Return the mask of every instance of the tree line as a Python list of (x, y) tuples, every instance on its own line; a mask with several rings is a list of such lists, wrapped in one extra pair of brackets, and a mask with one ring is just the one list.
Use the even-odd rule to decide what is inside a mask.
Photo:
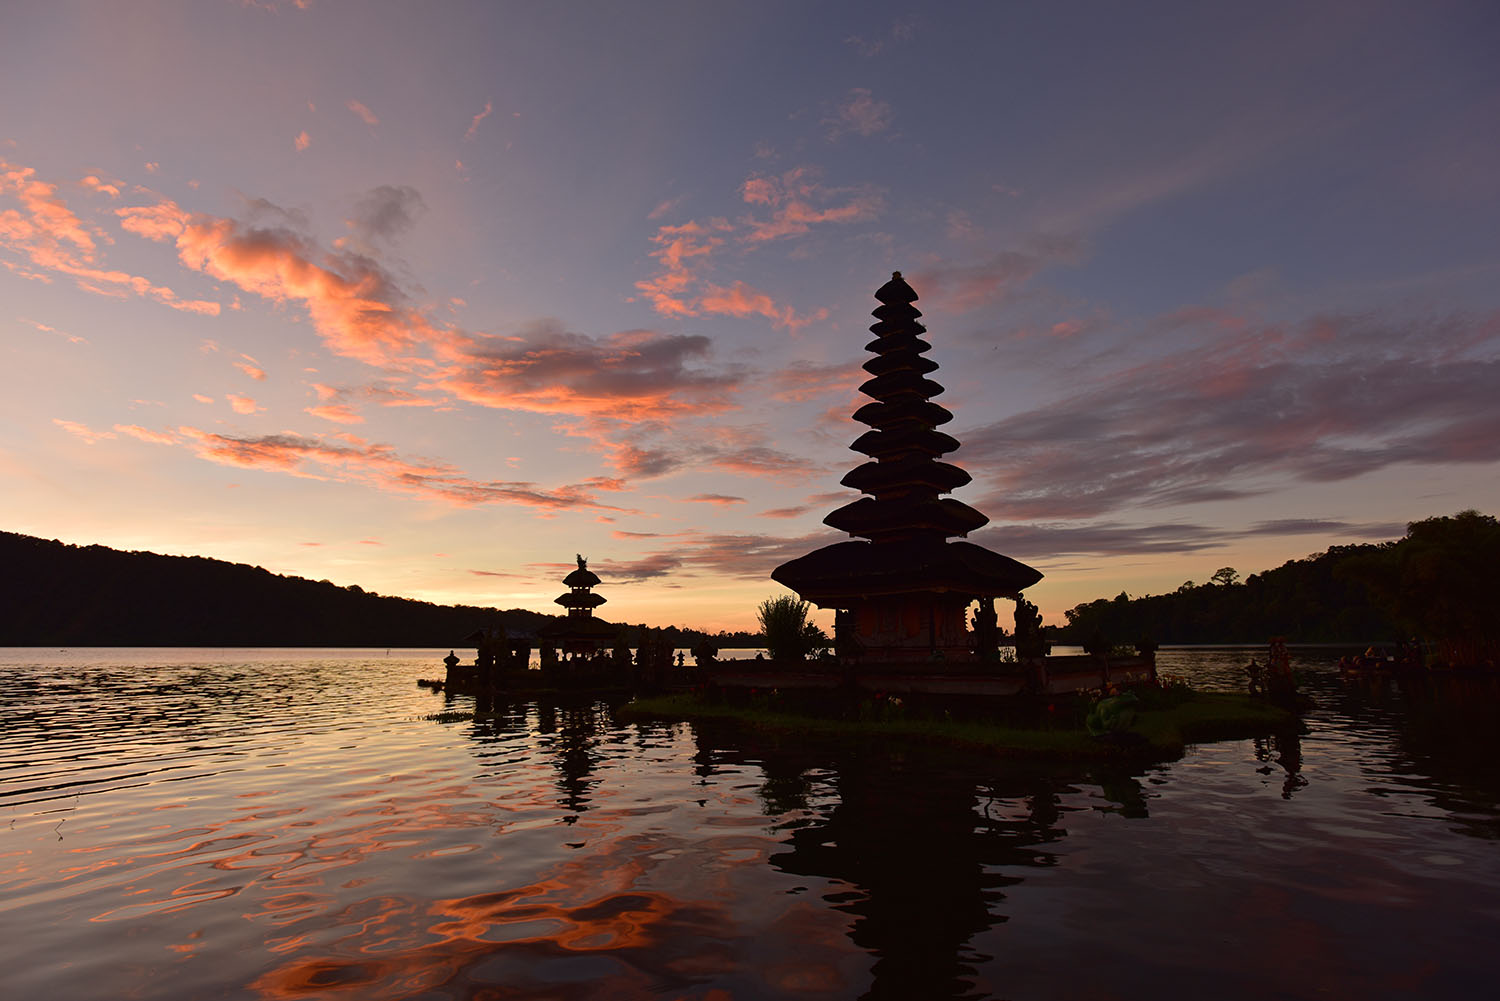
[[(262, 568), (201, 557), (185, 557), (121, 551), (98, 545), (80, 546), (0, 531), (0, 646), (273, 646), (460, 647), (467, 635), (482, 627), (503, 626), (509, 634), (531, 633), (560, 618), (524, 609), (445, 605), (366, 592), (363, 588), (276, 574)], [(701, 631), (670, 627), (659, 637), (675, 646), (690, 647), (706, 637)], [(723, 648), (761, 645), (753, 633), (717, 633), (706, 638)], [(621, 625), (626, 643), (636, 646), (646, 625)]]
[(1260, 643), (1278, 634), (1294, 642), (1364, 643), (1416, 638), (1432, 643), (1447, 663), (1476, 665), (1495, 662), (1500, 644), (1500, 523), (1492, 516), (1471, 510), (1410, 523), (1405, 538), (1381, 543), (1339, 546), (1242, 579), (1234, 568), (1221, 568), (1204, 584), (1187, 581), (1172, 593), (1134, 597), (1124, 593), (1075, 606), (1064, 614), (1068, 623), (1052, 635), (1065, 643), (1129, 645), (1145, 639), (1158, 643)]

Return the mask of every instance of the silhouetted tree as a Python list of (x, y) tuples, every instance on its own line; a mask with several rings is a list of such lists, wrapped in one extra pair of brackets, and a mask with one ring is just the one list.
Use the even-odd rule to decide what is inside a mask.
[(810, 609), (809, 603), (793, 596), (787, 595), (764, 600), (759, 607), (758, 615), (764, 636), (765, 645), (773, 659), (800, 660), (827, 647), (829, 640), (821, 629), (807, 619)]

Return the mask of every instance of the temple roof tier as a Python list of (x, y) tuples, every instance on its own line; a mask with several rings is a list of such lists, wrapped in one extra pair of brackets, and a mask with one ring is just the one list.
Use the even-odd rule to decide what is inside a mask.
[(927, 327), (915, 320), (921, 313), (913, 309), (905, 312), (900, 311), (898, 307), (881, 307), (887, 311), (887, 316), (868, 327), (869, 331), (881, 338), (902, 334), (919, 335), (927, 332)]
[(555, 603), (571, 609), (576, 608), (585, 608), (590, 609), (595, 608), (607, 602), (606, 598), (600, 595), (584, 591), (569, 591), (554, 599)]
[(872, 376), (881, 376), (892, 372), (909, 370), (925, 375), (938, 369), (938, 364), (930, 359), (903, 353), (893, 353), (882, 355), (876, 355), (865, 362), (861, 367)]
[(934, 545), (925, 539), (882, 544), (854, 541), (835, 543), (783, 564), (771, 573), (772, 578), (820, 607), (846, 608), (871, 598), (928, 593), (953, 593), (967, 597), (1013, 597), (1042, 578), (1041, 573), (1018, 561), (968, 542), (957, 541)]
[(587, 588), (597, 586), (602, 580), (591, 571), (585, 568), (579, 568), (569, 573), (562, 581), (566, 586), (577, 588)]
[(928, 456), (908, 455), (897, 459), (878, 462), (866, 462), (842, 477), (841, 484), (876, 496), (920, 486), (941, 493), (950, 492), (971, 482), (972, 478), (966, 470), (952, 464), (932, 461)]
[(887, 460), (909, 454), (920, 454), (934, 457), (955, 451), (960, 443), (953, 437), (926, 427), (888, 430), (870, 430), (856, 439), (850, 448), (869, 456)]
[(921, 354), (931, 351), (931, 344), (912, 333), (892, 333), (865, 344), (865, 350), (882, 355), (906, 353)]
[(854, 413), (853, 419), (881, 430), (894, 431), (904, 428), (931, 428), (951, 421), (953, 416), (950, 411), (938, 404), (922, 400), (879, 401), (866, 404)]
[(889, 402), (905, 397), (914, 397), (925, 400), (943, 393), (944, 387), (914, 371), (907, 369), (903, 369), (875, 377), (862, 384), (859, 388), (862, 393), (882, 402)]
[(832, 512), (824, 518), (823, 523), (833, 528), (873, 540), (937, 534), (943, 537), (966, 534), (984, 526), (989, 521), (988, 517), (956, 499), (932, 497), (929, 491), (924, 495), (881, 498), (863, 497)]

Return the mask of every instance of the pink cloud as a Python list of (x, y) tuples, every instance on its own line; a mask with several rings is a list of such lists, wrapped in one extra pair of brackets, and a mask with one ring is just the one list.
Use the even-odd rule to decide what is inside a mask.
[(348, 109), (370, 126), (375, 126), (379, 124), (379, 119), (369, 108), (359, 101), (355, 100), (349, 100), (346, 105)]
[(254, 364), (246, 361), (238, 361), (233, 363), (234, 367), (239, 369), (248, 376), (258, 381), (263, 381), (267, 378), (265, 371)]
[(828, 138), (832, 140), (850, 132), (866, 137), (875, 135), (889, 128), (892, 113), (890, 105), (874, 98), (870, 90), (863, 88), (853, 88), (845, 101), (840, 104), (834, 117), (824, 122), (829, 128)]
[(337, 436), (344, 445), (291, 433), (253, 437), (233, 437), (184, 426), (178, 430), (200, 458), (234, 467), (279, 472), (302, 477), (362, 483), (386, 491), (412, 495), (461, 507), (492, 503), (521, 505), (547, 511), (574, 510), (638, 513), (601, 503), (589, 487), (575, 484), (547, 490), (529, 482), (477, 481), (466, 477), (446, 463), (402, 458), (386, 445), (368, 443), (352, 435)]
[(741, 497), (721, 494), (711, 494), (705, 493), (686, 498), (687, 502), (712, 504), (717, 506), (726, 507), (746, 503), (745, 498)]
[(225, 397), (235, 412), (244, 415), (252, 415), (258, 412), (262, 412), (265, 408), (260, 406), (254, 399), (246, 396), (230, 393)]
[(311, 144), (311, 137), (307, 131), (303, 130), (294, 138), (294, 149), (299, 152), (306, 150)]
[(737, 376), (690, 367), (692, 362), (706, 357), (710, 341), (702, 336), (667, 335), (647, 330), (625, 331), (601, 339), (563, 331), (551, 325), (540, 325), (516, 341), (493, 338), (464, 340), (452, 351), (453, 367), (431, 378), (434, 385), (460, 399), (495, 407), (631, 421), (720, 412), (735, 406), (728, 397), (738, 381)]
[(104, 194), (112, 198), (118, 197), (121, 191), (118, 185), (105, 182), (95, 175), (86, 175), (80, 182), (82, 186), (98, 193)]
[(1044, 268), (1056, 264), (1074, 263), (1082, 257), (1083, 246), (1077, 239), (1049, 239), (1036, 241), (1035, 245), (1023, 251), (1002, 251), (985, 260), (970, 265), (945, 262), (923, 268), (912, 277), (914, 285), (922, 289), (924, 297), (950, 311), (965, 312), (984, 306), (992, 306), (1014, 295)]
[(765, 378), (771, 388), (771, 394), (774, 399), (786, 401), (799, 401), (818, 398), (854, 389), (869, 376), (860, 369), (856, 360), (838, 364), (820, 365), (798, 360), (780, 370), (771, 373)]
[(710, 284), (696, 302), (697, 309), (704, 313), (742, 317), (759, 314), (771, 320), (774, 326), (796, 330), (808, 324), (826, 319), (829, 314), (827, 308), (821, 308), (810, 314), (799, 314), (792, 307), (779, 305), (768, 295), (740, 281), (727, 288)]
[(18, 317), (19, 322), (28, 324), (40, 332), (55, 334), (74, 344), (85, 344), (89, 343), (86, 338), (63, 331), (49, 325), (22, 317)]
[(493, 110), (492, 101), (487, 100), (484, 109), (479, 113), (474, 116), (469, 127), (464, 136), (465, 141), (469, 141), (473, 140), (482, 121), (491, 114)]
[(92, 445), (101, 440), (112, 439), (117, 436), (111, 431), (95, 431), (80, 423), (61, 419), (54, 418), (53, 423), (67, 432), (81, 439), (87, 444)]
[(178, 437), (168, 432), (160, 432), (147, 429), (137, 425), (130, 425), (114, 424), (114, 430), (131, 436), (146, 442), (160, 444), (178, 444)]
[(6, 262), (10, 268), (25, 277), (47, 280), (47, 271), (71, 276), (79, 288), (95, 294), (118, 297), (133, 293), (180, 310), (215, 315), (220, 311), (219, 303), (180, 299), (174, 291), (140, 276), (97, 266), (101, 247), (113, 241), (100, 227), (88, 225), (65, 204), (56, 185), (37, 180), (35, 170), (0, 162), (0, 196), (11, 196), (20, 207), (0, 210), (0, 244), (8, 245), (27, 259), (32, 267)]
[(339, 404), (331, 404), (305, 408), (305, 412), (311, 415), (334, 422), (344, 424), (355, 424), (362, 423), (366, 420), (347, 405)]
[(1215, 325), (1200, 328), (1198, 346), (1170, 361), (1134, 365), (1056, 401), (966, 434), (961, 455), (974, 468), (999, 470), (987, 478), (993, 492), (975, 504), (981, 511), (1009, 519), (1094, 517), (1127, 506), (1172, 505), (1255, 496), (1289, 482), (1336, 482), (1395, 466), (1500, 461), (1500, 416), (1489, 402), (1500, 379), (1500, 313), (1484, 316), (1402, 321), (1364, 317), (1315, 317), (1290, 327)]
[(203, 394), (193, 393), (192, 398), (196, 401), (203, 404), (211, 404), (216, 402), (214, 397), (208, 396)]
[(770, 509), (759, 512), (757, 516), (765, 518), (788, 519), (798, 517), (812, 510), (812, 506), (806, 505)]
[(367, 256), (346, 252), (321, 252), (309, 240), (285, 228), (261, 228), (229, 219), (192, 215), (168, 200), (148, 209), (118, 209), (127, 229), (156, 240), (174, 239), (183, 264), (276, 302), (299, 301), (306, 306), (315, 327), (333, 351), (374, 364), (392, 364), (406, 357), (420, 341), (438, 340), (444, 335), (406, 302), (392, 277)]
[[(803, 166), (778, 176), (757, 175), (747, 179), (742, 188), (742, 195), (747, 204), (773, 207), (770, 219), (747, 217), (740, 220), (747, 230), (742, 238), (752, 244), (807, 234), (813, 226), (825, 224), (847, 224), (872, 220), (885, 208), (883, 198), (872, 190), (828, 189), (817, 181), (815, 171)], [(817, 203), (825, 203), (841, 199), (843, 203), (818, 208)]]
[(678, 196), (673, 198), (664, 200), (658, 203), (654, 209), (647, 215), (647, 220), (654, 221), (664, 217), (675, 210), (684, 200), (686, 196)]

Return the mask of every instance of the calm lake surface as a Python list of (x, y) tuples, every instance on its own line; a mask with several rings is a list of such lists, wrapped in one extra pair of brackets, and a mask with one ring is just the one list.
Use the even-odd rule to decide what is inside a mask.
[[(1302, 730), (1194, 747), (1179, 761), (1147, 767), (1036, 766), (954, 751), (740, 733), (728, 728), (615, 722), (607, 705), (518, 703), (487, 719), (464, 718), (473, 702), (416, 688), (416, 677), (440, 676), (440, 650), (0, 650), (0, 998), (293, 998), (426, 999), (681, 998), (708, 1001), (795, 998), (1386, 998), (1482, 996), (1494, 992), (1493, 951), (1500, 938), (1500, 781), (1495, 752), (1500, 691), (1488, 680), (1418, 686), (1343, 683), (1331, 668), (1338, 651), (1296, 650), (1294, 662), (1315, 702)], [(1252, 651), (1163, 650), (1161, 668), (1208, 685), (1242, 683), (1237, 671)]]

